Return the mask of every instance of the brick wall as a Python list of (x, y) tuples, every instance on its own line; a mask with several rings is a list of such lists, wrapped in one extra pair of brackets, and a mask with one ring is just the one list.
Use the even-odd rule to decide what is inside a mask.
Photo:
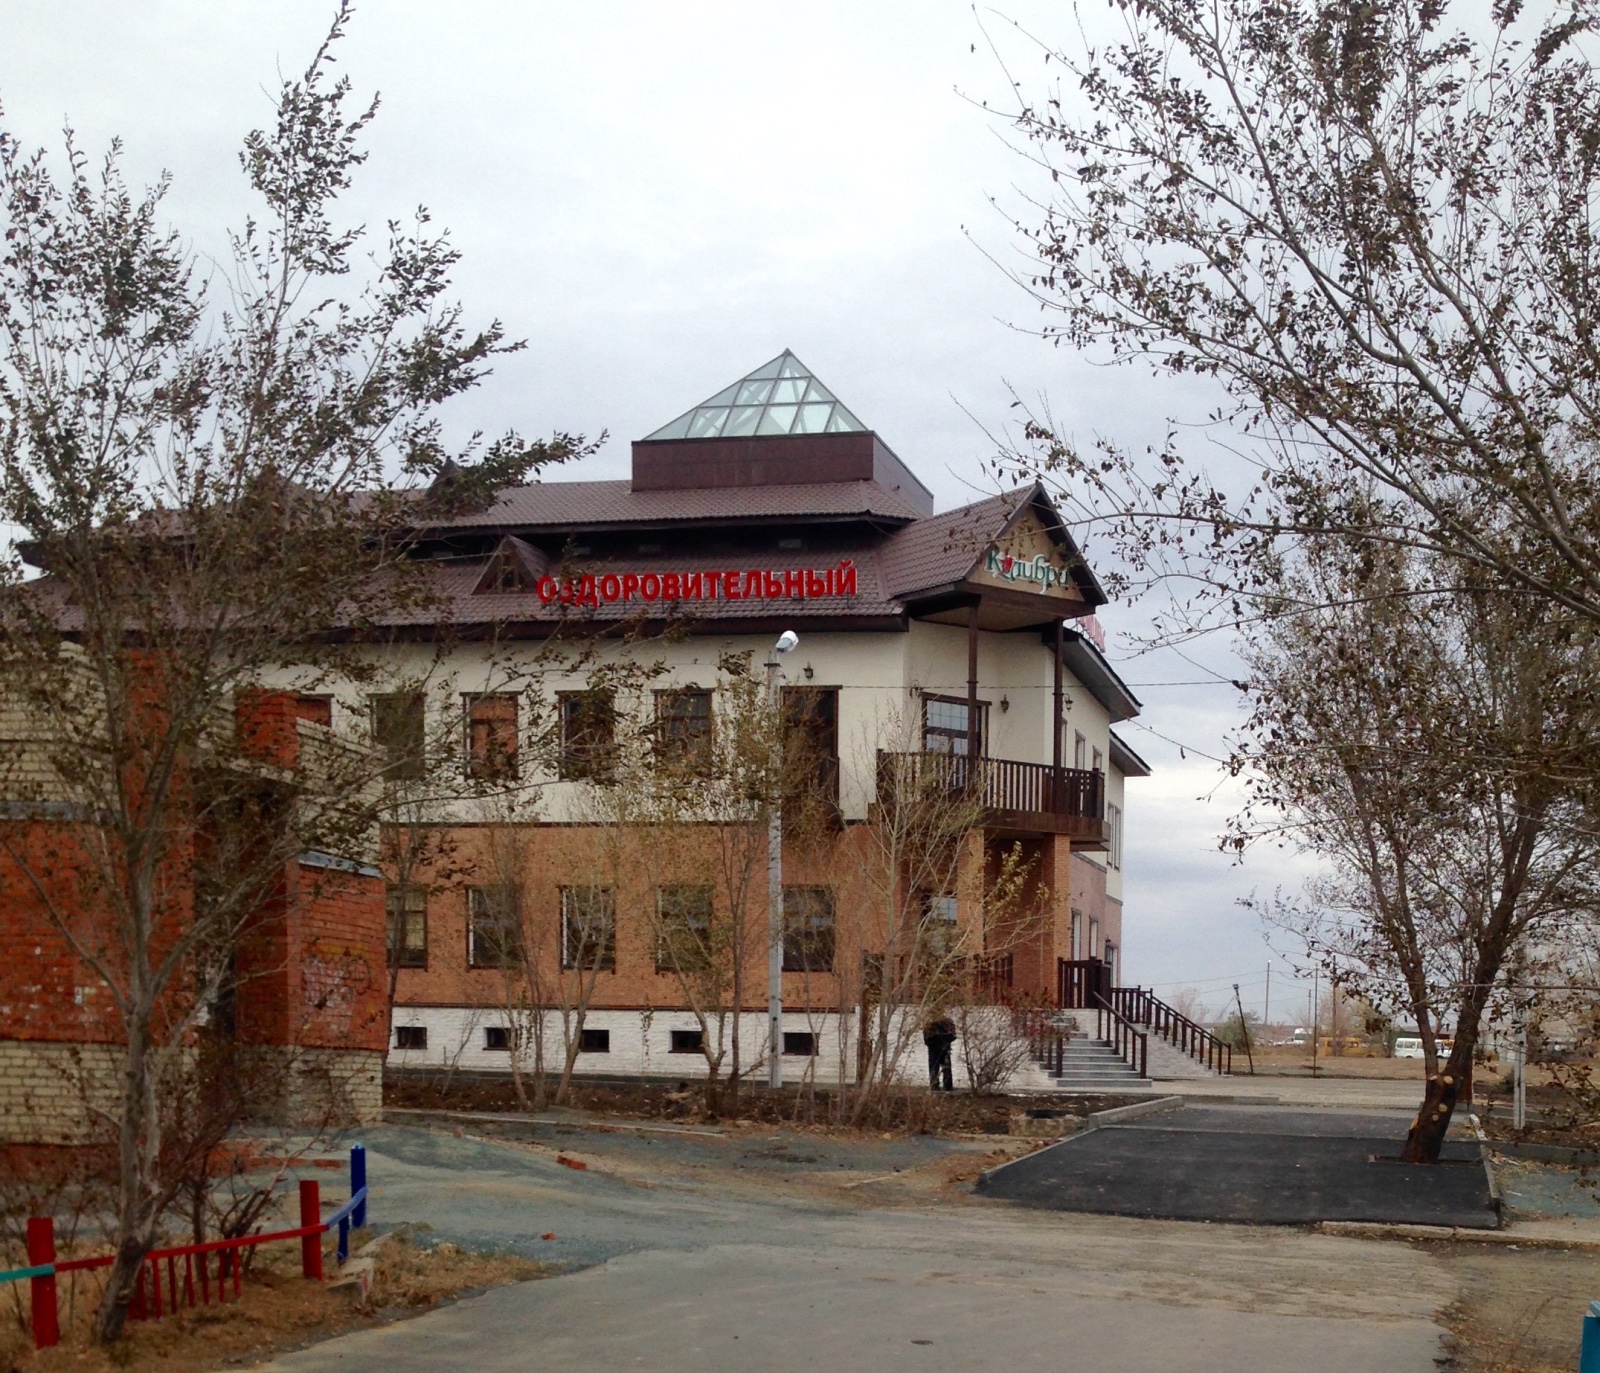
[[(86, 1143), (89, 1104), (114, 1107), (121, 1023), (109, 991), (93, 962), (74, 948), (91, 951), (119, 979), (120, 921), (115, 900), (87, 846), (105, 840), (64, 803), (18, 795), (19, 780), (1, 776), (0, 917), (0, 1091), (0, 1144), (57, 1146)], [(379, 1072), (387, 1040), (384, 884), (376, 868), (362, 862), (316, 860), (289, 863), (267, 892), (238, 941), (237, 1033), (244, 1043), (293, 1045), (286, 1101), (348, 1100), (348, 1116), (357, 1123), (381, 1118)], [(301, 761), (301, 728), (286, 694), (242, 694), (234, 720), (242, 747), (267, 768), (288, 770)], [(160, 875), (157, 952), (192, 921), (195, 862), (179, 791), (171, 853)], [(175, 980), (164, 1012), (173, 1020), (189, 1011), (182, 976)], [(0, 733), (29, 725), (14, 709), (0, 712)], [(17, 754), (31, 768), (46, 754), (34, 747)]]
[(104, 1139), (106, 1127), (97, 1112), (116, 1113), (122, 1053), (116, 1046), (90, 1043), (81, 1044), (0, 1038), (0, 1145), (79, 1146)]
[[(669, 1008), (683, 1003), (676, 977), (657, 971), (652, 914), (656, 882), (711, 881), (723, 911), (722, 886), (706, 865), (711, 843), (702, 830), (628, 838), (624, 851), (653, 846), (653, 857), (613, 865), (598, 827), (550, 824), (521, 827), (519, 872), (527, 939), (552, 976), (559, 951), (562, 886), (609, 885), (617, 891), (616, 971), (598, 973), (591, 1006), (612, 1009)], [(437, 835), (431, 851), (449, 855), (411, 874), (427, 890), (428, 966), (398, 971), (396, 1006), (490, 1008), (507, 1004), (507, 979), (501, 971), (469, 966), (467, 887), (495, 882), (508, 868), (503, 854), (492, 853), (493, 837), (486, 827), (460, 826)], [(855, 999), (860, 951), (884, 947), (886, 902), (869, 872), (874, 863), (869, 833), (864, 825), (851, 825), (823, 852), (784, 854), (784, 883), (831, 886), (835, 893), (837, 927), (835, 967), (850, 975), (785, 973), (784, 1004), (826, 1009)], [(1054, 993), (1056, 957), (1066, 957), (1072, 884), (1089, 891), (1096, 870), (1071, 859), (1065, 839), (1035, 844), (1033, 890), (1049, 889), (1047, 928), (1015, 957), (1019, 990)], [(764, 860), (756, 873), (747, 908), (745, 1006), (755, 1009), (765, 1004), (767, 941), (766, 878)], [(998, 849), (973, 835), (957, 886), (966, 920), (985, 867)], [(1103, 872), (1099, 884), (1098, 914), (1104, 901)]]

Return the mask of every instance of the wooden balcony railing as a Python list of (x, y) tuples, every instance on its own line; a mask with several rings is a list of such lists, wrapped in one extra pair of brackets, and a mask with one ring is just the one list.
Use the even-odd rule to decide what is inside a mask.
[(1013, 760), (938, 752), (896, 753), (878, 752), (878, 792), (880, 799), (891, 796), (896, 784), (933, 785), (951, 791), (964, 791), (970, 786), (977, 790), (989, 824), (999, 828), (1067, 834), (1085, 847), (1103, 847), (1106, 837), (1104, 815), (1104, 776), (1100, 772)]

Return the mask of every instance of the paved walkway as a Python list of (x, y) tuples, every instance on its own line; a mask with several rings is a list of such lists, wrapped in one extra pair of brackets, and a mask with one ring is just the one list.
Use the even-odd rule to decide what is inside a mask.
[[(1035, 1212), (956, 1197), (941, 1205), (824, 1204), (778, 1185), (767, 1195), (771, 1172), (647, 1171), (652, 1150), (711, 1159), (718, 1143), (595, 1136), (584, 1150), (592, 1166), (582, 1173), (557, 1164), (555, 1151), (387, 1127), (368, 1136), (374, 1219), (427, 1221), (437, 1239), (539, 1252), (541, 1231), (558, 1233), (548, 1252), (590, 1266), (564, 1277), (495, 1290), (427, 1316), (335, 1339), (278, 1360), (281, 1373), (509, 1373), (644, 1368), (656, 1373), (966, 1373), (988, 1369), (1099, 1373), (1109, 1365), (1135, 1372), (1432, 1373), (1440, 1333), (1432, 1315), (1458, 1292), (1444, 1266), (1403, 1246), (1288, 1230), (1188, 1225)], [(880, 1163), (860, 1140), (841, 1159), (825, 1149), (790, 1168), (863, 1172)], [(904, 1141), (884, 1141), (884, 1156), (908, 1164)], [(803, 1154), (780, 1138), (767, 1151)], [(763, 1142), (744, 1139), (735, 1160)]]
[(1162, 1094), (1180, 1095), (1194, 1102), (1234, 1102), (1307, 1108), (1322, 1107), (1368, 1110), (1404, 1110), (1414, 1115), (1422, 1100), (1423, 1084), (1419, 1081), (1349, 1078), (1312, 1078), (1240, 1074), (1203, 1080), (1176, 1080), (1156, 1083)]
[(1409, 1119), (1401, 1114), (1191, 1104), (1094, 1129), (994, 1170), (979, 1184), (981, 1194), (1043, 1209), (1177, 1219), (1265, 1224), (1308, 1224), (1323, 1221), (1362, 1221), (1494, 1229), (1500, 1222), (1476, 1141), (1447, 1141), (1442, 1162), (1431, 1166), (1403, 1164), (1397, 1159)]

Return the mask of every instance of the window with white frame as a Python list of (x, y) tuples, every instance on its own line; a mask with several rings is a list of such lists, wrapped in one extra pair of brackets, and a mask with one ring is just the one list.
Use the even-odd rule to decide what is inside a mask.
[(561, 887), (562, 927), (562, 966), (564, 970), (597, 971), (616, 971), (616, 949), (615, 893), (613, 888), (594, 886)]
[(1107, 803), (1106, 814), (1109, 832), (1108, 851), (1108, 865), (1114, 869), (1120, 869), (1122, 865), (1122, 849), (1123, 817), (1121, 808), (1115, 804)]

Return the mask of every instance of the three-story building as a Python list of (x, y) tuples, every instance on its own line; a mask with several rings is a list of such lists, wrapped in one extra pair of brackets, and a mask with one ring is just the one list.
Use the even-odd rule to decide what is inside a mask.
[[(1108, 984), (1121, 978), (1124, 782), (1149, 770), (1112, 728), (1140, 706), (1105, 658), (1094, 614), (1106, 598), (1043, 489), (1032, 486), (942, 512), (910, 469), (788, 352), (633, 445), (630, 481), (546, 481), (502, 492), (489, 508), (417, 531), (435, 600), (380, 651), (403, 689), (306, 691), (304, 714), (335, 729), (368, 730), (389, 754), (398, 803), (388, 842), (393, 1065), (504, 1068), (543, 1024), (547, 1067), (573, 1042), (577, 1072), (694, 1075), (707, 1071), (706, 1036), (739, 1022), (741, 1072), (758, 1063), (767, 1041), (768, 883), (761, 809), (725, 816), (742, 837), (729, 849), (704, 796), (679, 797), (673, 817), (650, 811), (628, 786), (623, 726), (641, 724), (658, 758), (718, 747), (753, 696), (730, 685), (773, 660), (785, 729), (807, 745), (806, 779), (827, 813), (820, 840), (782, 842), (784, 1054), (822, 1080), (859, 1071), (868, 1003), (886, 994), (898, 910), (962, 930), (997, 996), (1053, 1003), (1061, 961), (1098, 963)], [(911, 873), (883, 835), (887, 778), (928, 778), (975, 809), (944, 881)], [(988, 891), (1007, 862), (1021, 875), (1028, 920), (973, 933)], [(673, 928), (688, 931), (691, 957), (671, 946)], [(799, 643), (775, 658), (774, 641), (787, 632)]]

